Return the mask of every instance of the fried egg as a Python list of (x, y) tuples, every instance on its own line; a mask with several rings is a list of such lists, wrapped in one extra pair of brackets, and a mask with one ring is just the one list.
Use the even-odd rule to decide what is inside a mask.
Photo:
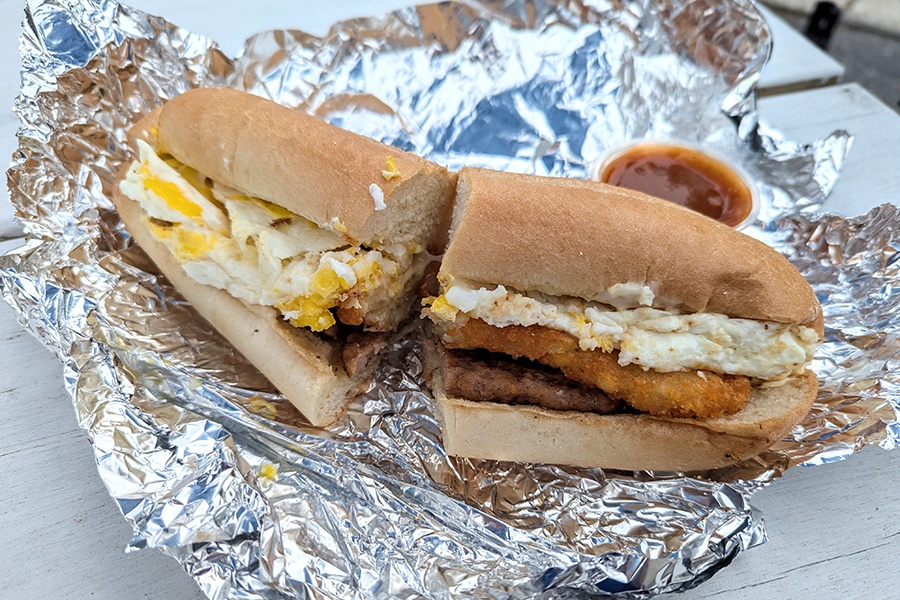
[(170, 250), (189, 276), (201, 283), (221, 289), (249, 303), (276, 307), (292, 325), (323, 331), (336, 323), (331, 310), (350, 295), (378, 293), (392, 297), (402, 293), (402, 282), (410, 267), (415, 249), (398, 246), (370, 249), (350, 245), (339, 232), (323, 228), (278, 205), (245, 195), (239, 191), (204, 178), (194, 170), (170, 158), (164, 160), (146, 143), (138, 140), (139, 156), (120, 185), (122, 193), (141, 204), (146, 214), (145, 223), (153, 236)]
[(577, 338), (582, 350), (619, 351), (618, 362), (622, 365), (635, 364), (662, 372), (701, 370), (747, 376), (770, 381), (782, 379), (801, 370), (811, 360), (817, 344), (818, 335), (815, 330), (802, 326), (729, 317), (723, 314), (707, 313), (680, 314), (676, 309), (660, 309), (647, 306), (619, 309), (609, 305), (570, 298), (553, 297), (536, 294), (526, 295), (499, 285), (492, 288), (470, 286), (462, 282), (450, 281), (445, 284), (443, 294), (431, 300), (427, 313), (435, 322), (461, 323), (467, 318), (480, 319), (495, 327), (537, 325), (565, 332)]

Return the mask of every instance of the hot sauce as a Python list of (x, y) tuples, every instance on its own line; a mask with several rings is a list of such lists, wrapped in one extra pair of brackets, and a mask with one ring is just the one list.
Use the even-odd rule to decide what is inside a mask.
[(742, 223), (750, 214), (753, 207), (753, 197), (750, 189), (741, 176), (726, 164), (692, 148), (664, 143), (649, 142), (633, 146), (616, 155), (600, 168), (599, 181), (642, 192), (677, 203), (733, 227)]

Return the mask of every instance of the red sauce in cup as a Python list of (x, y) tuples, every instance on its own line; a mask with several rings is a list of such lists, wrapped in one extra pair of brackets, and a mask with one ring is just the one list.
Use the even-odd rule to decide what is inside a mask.
[(742, 177), (726, 164), (699, 151), (686, 147), (663, 143), (646, 143), (631, 147), (616, 155), (600, 168), (599, 178), (602, 182), (638, 191), (676, 203), (703, 214), (731, 227), (741, 224), (750, 214), (753, 207), (752, 192)]

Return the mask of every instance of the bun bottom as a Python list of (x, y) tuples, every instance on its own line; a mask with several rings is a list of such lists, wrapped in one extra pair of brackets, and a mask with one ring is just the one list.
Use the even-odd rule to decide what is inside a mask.
[(363, 384), (365, 377), (350, 378), (346, 373), (340, 360), (341, 343), (327, 341), (306, 330), (296, 328), (284, 322), (274, 308), (247, 304), (224, 291), (195, 281), (180, 266), (166, 247), (155, 239), (143, 224), (143, 210), (138, 203), (124, 196), (116, 186), (113, 199), (121, 218), (137, 243), (188, 302), (246, 358), (315, 426), (323, 426), (335, 421), (343, 412), (347, 403)]
[(446, 452), (451, 455), (472, 458), (591, 467), (620, 470), (696, 471), (722, 467), (756, 455), (782, 438), (808, 413), (816, 396), (818, 385), (815, 375), (808, 371), (777, 388), (755, 389), (746, 407), (738, 413), (717, 419), (666, 419), (643, 414), (619, 414), (605, 415), (572, 411), (559, 411), (530, 406), (513, 406), (490, 402), (476, 402), (446, 396), (439, 372), (433, 372), (432, 383)]

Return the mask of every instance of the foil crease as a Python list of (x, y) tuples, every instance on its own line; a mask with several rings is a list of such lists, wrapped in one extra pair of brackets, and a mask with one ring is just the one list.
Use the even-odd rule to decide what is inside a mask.
[[(853, 220), (818, 214), (853, 140), (845, 131), (803, 147), (756, 119), (752, 91), (770, 51), (769, 28), (749, 0), (725, 2), (491, 0), (427, 5), (337, 24), (322, 39), (294, 30), (255, 35), (233, 61), (211, 41), (113, 1), (31, 0), (20, 45), (23, 62), (18, 150), (8, 175), (12, 200), (28, 236), (27, 244), (0, 259), (0, 290), (24, 325), (58, 355), (79, 421), (92, 441), (100, 474), (135, 533), (130, 548), (156, 548), (176, 558), (210, 598), (573, 598), (599, 594), (635, 598), (694, 587), (766, 537), (762, 517), (750, 503), (752, 493), (791, 467), (842, 460), (867, 444), (890, 449), (900, 441), (898, 378), (898, 209), (887, 205)], [(629, 473), (448, 458), (422, 377), (415, 324), (398, 335), (369, 391), (353, 402), (345, 419), (327, 430), (313, 429), (244, 359), (200, 320), (130, 241), (108, 199), (116, 169), (128, 158), (124, 131), (141, 113), (187, 89), (214, 84), (245, 89), (455, 167), (465, 164), (582, 178), (605, 148), (635, 137), (677, 137), (701, 143), (740, 160), (756, 177), (766, 205), (751, 233), (785, 253), (814, 286), (826, 312), (826, 341), (814, 362), (822, 386), (814, 410), (789, 436), (763, 455), (726, 469), (704, 473)]]

